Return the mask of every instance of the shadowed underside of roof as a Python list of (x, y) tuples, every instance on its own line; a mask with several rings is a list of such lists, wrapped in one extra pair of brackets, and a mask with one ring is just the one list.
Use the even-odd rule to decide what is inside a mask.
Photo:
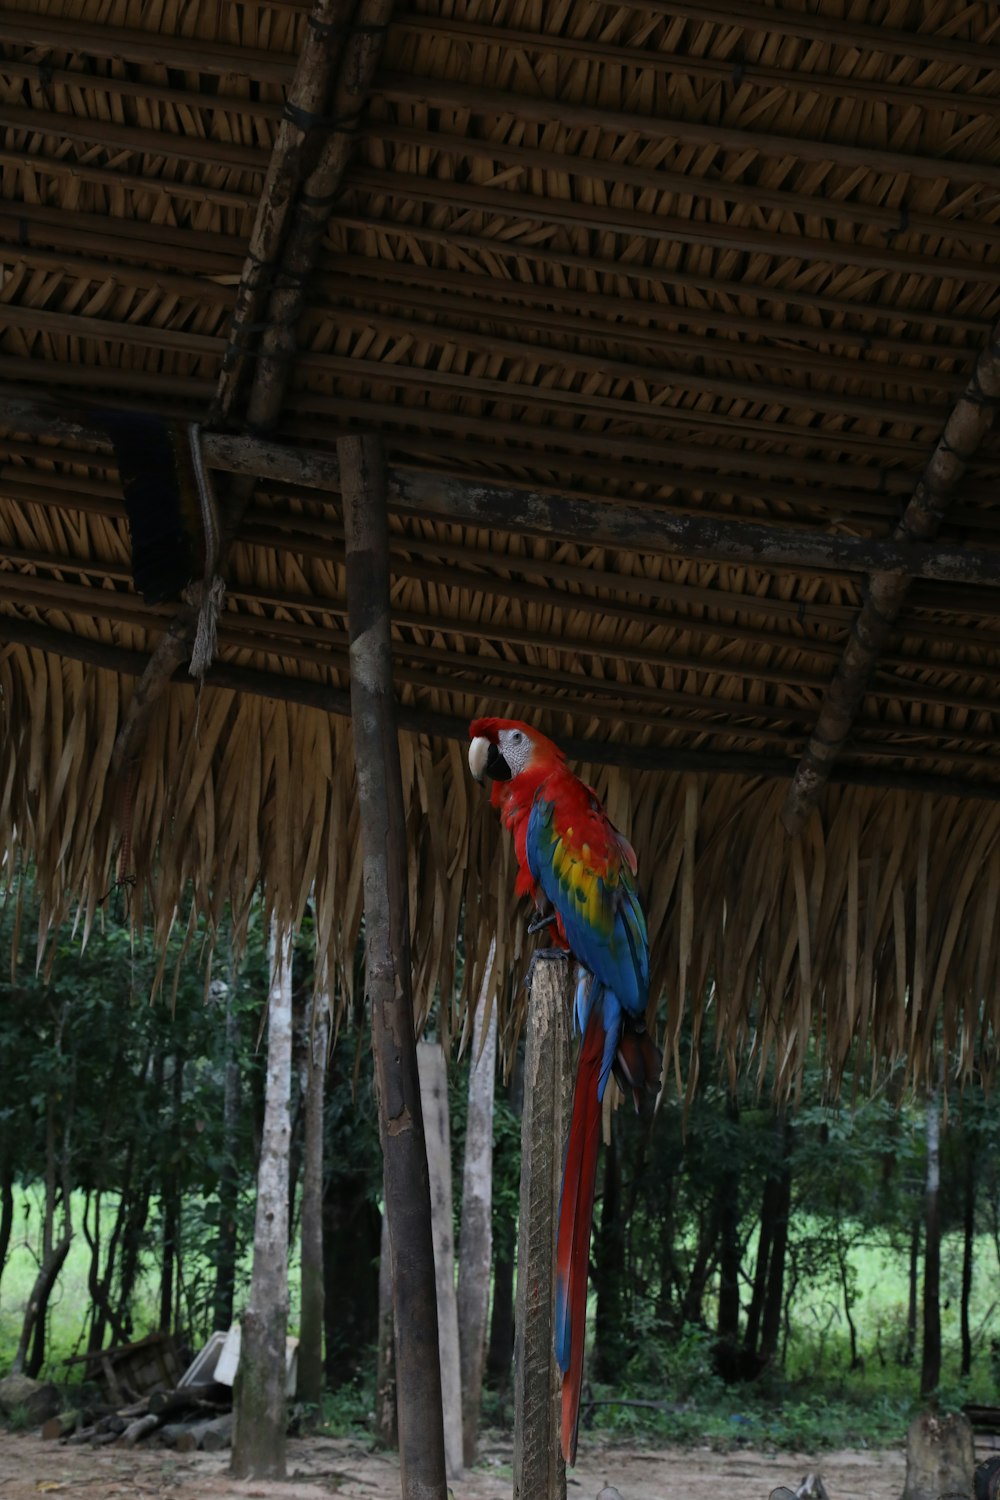
[[(284, 452), (331, 454), (340, 435), (380, 431), (390, 467), (393, 640), (410, 842), (411, 912), (421, 1005), (450, 992), (460, 933), (469, 959), (449, 1024), (464, 1028), (493, 930), (501, 942), (492, 985), (516, 1023), (508, 976), (522, 965), (523, 915), (511, 909), (511, 854), (464, 768), (461, 725), (480, 711), (528, 718), (569, 747), (635, 842), (651, 915), (654, 964), (676, 1037), (684, 995), (733, 1060), (750, 1044), (790, 1081), (813, 1031), (837, 1074), (860, 1037), (926, 1071), (937, 1022), (966, 1065), (991, 1062), (999, 987), (1000, 797), (995, 706), (1000, 667), (1000, 448), (986, 434), (922, 546), (936, 558), (913, 579), (835, 758), (832, 781), (799, 837), (786, 837), (780, 812), (870, 590), (863, 544), (890, 540), (1000, 314), (1000, 13), (955, 3), (502, 3), (386, 5), (273, 3), (40, 0), (0, 16), (0, 681), (3, 840), (35, 857), (52, 914), (81, 898), (90, 921), (118, 870), (138, 876), (137, 906), (162, 933), (188, 889), (216, 917), (260, 883), (282, 920), (298, 920), (313, 885), (321, 932), (348, 987), (363, 902), (350, 743), (342, 512), (336, 484), (301, 483), (292, 467), (214, 475), (219, 498), (238, 517), (216, 662), (201, 692), (178, 680), (157, 701), (131, 771), (112, 771), (112, 752), (134, 685), (177, 610), (135, 593), (116, 460), (87, 427), (88, 407), (132, 407), (237, 432), (256, 425)], [(779, 551), (733, 556), (704, 543), (719, 521), (761, 526)], [(301, 210), (319, 226), (307, 273), (286, 230), (263, 257), (269, 224)], [(685, 518), (690, 547), (654, 541), (662, 518)], [(586, 533), (565, 517), (600, 517)]]

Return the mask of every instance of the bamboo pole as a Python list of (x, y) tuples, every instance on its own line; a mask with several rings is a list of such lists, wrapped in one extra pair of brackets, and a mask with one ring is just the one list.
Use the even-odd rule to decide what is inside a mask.
[[(352, 150), (383, 47), (394, 0), (360, 0), (345, 47), (341, 69), (332, 93), (331, 114), (319, 160), (302, 187), (283, 253), (282, 280), (275, 283), (268, 300), (266, 322), (257, 353), (255, 383), (246, 409), (251, 429), (268, 430), (276, 422), (280, 406), (271, 393), (285, 392), (297, 354), (296, 330), (304, 309), (306, 279), (317, 263), (321, 244)], [(226, 388), (220, 383), (219, 410), (228, 411)]]
[(351, 706), (364, 860), (366, 980), (370, 1002), (392, 1264), (396, 1346), (397, 1402), (403, 1500), (447, 1500), (430, 1193), (424, 1138), (412, 1008), (406, 860), (406, 835), (392, 678), (385, 481), (381, 448), (376, 437), (343, 439), (339, 447), (344, 492), (351, 676)]
[(714, 121), (709, 123), (664, 114), (647, 114), (583, 105), (557, 93), (551, 97), (467, 84), (453, 79), (386, 72), (379, 81), (377, 96), (408, 105), (416, 104), (476, 115), (492, 115), (543, 124), (656, 140), (665, 139), (715, 151), (753, 152), (757, 156), (825, 163), (920, 178), (931, 177), (978, 186), (1000, 187), (1000, 170), (990, 161), (974, 161), (884, 149), (871, 142), (859, 146), (799, 134), (792, 136)]
[(570, 963), (558, 957), (536, 960), (532, 973), (526, 1025), (524, 1109), (522, 1119), (520, 1202), (518, 1229), (515, 1317), (514, 1500), (566, 1500), (566, 1477), (560, 1449), (560, 1380), (554, 1351), (556, 1246), (564, 1141), (567, 1132), (570, 1077), (568, 1023), (571, 984)]
[[(671, 50), (658, 53), (646, 47), (617, 44), (606, 38), (595, 42), (556, 31), (541, 32), (447, 18), (439, 14), (411, 14), (398, 17), (393, 30), (433, 38), (445, 37), (463, 44), (518, 49), (544, 56), (579, 59), (596, 66), (633, 67), (666, 76), (707, 79), (733, 86), (733, 58)], [(788, 67), (773, 67), (756, 59), (746, 81), (759, 88), (833, 95), (838, 101), (857, 98), (883, 107), (887, 96), (883, 81)], [(893, 102), (966, 115), (1000, 113), (1000, 97), (893, 82)], [(768, 31), (794, 30), (794, 14), (781, 12), (774, 25), (768, 20), (762, 27)], [(918, 33), (897, 31), (901, 51)], [(836, 27), (840, 41), (849, 27), (839, 20)], [(863, 44), (866, 51), (879, 44), (877, 34)], [(682, 13), (687, 7), (671, 7), (671, 14)], [(968, 63), (977, 73), (982, 63)], [(927, 55), (937, 57), (930, 48)]]
[[(441, 204), (461, 214), (474, 210), (507, 219), (645, 239), (649, 241), (744, 250), (747, 255), (764, 254), (785, 257), (790, 253), (787, 233), (729, 223), (695, 222), (682, 216), (631, 209), (604, 211), (593, 206), (466, 182), (460, 184), (383, 169), (365, 167), (351, 172), (351, 185), (379, 196), (421, 203)], [(927, 257), (919, 252), (901, 251), (881, 243), (803, 235), (795, 238), (796, 253), (803, 259), (873, 269), (994, 283), (997, 265), (981, 260)], [(796, 142), (787, 142), (786, 155), (797, 156)], [(836, 147), (827, 147), (828, 160), (836, 155)], [(642, 275), (629, 264), (628, 275)], [(399, 225), (399, 232), (406, 233), (408, 226)], [(953, 164), (940, 160), (941, 169)], [(615, 274), (623, 275), (621, 264)]]
[[(683, 750), (672, 747), (649, 747), (612, 741), (563, 739), (563, 747), (568, 757), (584, 762), (652, 772), (699, 772), (767, 778), (789, 778), (795, 768), (790, 760), (739, 751)], [(216, 662), (206, 675), (205, 686), (296, 704), (339, 716), (350, 716), (349, 692), (320, 681)], [(148, 659), (145, 653), (78, 636), (66, 631), (0, 614), (0, 640), (76, 660), (126, 676), (140, 675)], [(837, 784), (866, 786), (992, 801), (1000, 800), (1000, 785), (995, 781), (881, 770), (862, 765), (834, 767), (830, 780)], [(399, 728), (411, 733), (431, 735), (468, 742), (468, 720), (409, 705), (399, 705)], [(184, 674), (175, 680), (174, 686), (195, 689), (194, 681)], [(982, 769), (995, 770), (996, 757), (983, 758)], [(434, 674), (435, 686), (442, 687), (441, 676)]]
[[(319, 351), (303, 351), (296, 356), (299, 370), (462, 396), (479, 394), (561, 414), (568, 407), (599, 418), (614, 417), (666, 429), (797, 440), (797, 430), (784, 419), (735, 420), (723, 413), (561, 388), (555, 391), (524, 381), (504, 380)], [(628, 382), (642, 376), (654, 390), (681, 384), (693, 391), (739, 399), (746, 395), (746, 380), (627, 361), (530, 342), (362, 309), (338, 307), (335, 315), (342, 326), (407, 337), (438, 347), (453, 346), (477, 354), (495, 354), (554, 368)], [(221, 336), (200, 334), (62, 312), (11, 305), (4, 315), (11, 326), (80, 339), (94, 338), (147, 349), (158, 348), (215, 361), (222, 344)], [(274, 390), (284, 391), (294, 347), (293, 332), (303, 311), (301, 287), (274, 294), (251, 393), (250, 427), (262, 435), (275, 427)], [(872, 408), (872, 394), (853, 396), (796, 386), (777, 386), (760, 381), (754, 387), (757, 396), (772, 407), (868, 419)], [(934, 427), (936, 418), (934, 406), (894, 402), (878, 395), (878, 407), (883, 420), (917, 429)], [(844, 431), (826, 435), (844, 451), (871, 448), (868, 433)], [(883, 460), (894, 451), (908, 458), (919, 438), (902, 442), (883, 440), (879, 448)], [(920, 389), (920, 373), (904, 365), (896, 379)], [(886, 365), (882, 379), (891, 385), (893, 370)]]
[[(791, 837), (800, 834), (811, 811), (817, 806), (835, 760), (849, 736), (875, 664), (890, 640), (909, 587), (909, 578), (881, 570), (871, 576), (866, 597), (821, 708), (812, 736), (794, 775), (782, 813), (783, 826)], [(923, 543), (934, 536), (967, 467), (993, 423), (1000, 394), (1000, 324), (981, 353), (964, 392), (956, 404), (909, 503), (893, 534), (893, 540)], [(1000, 569), (993, 580), (1000, 584)]]
[(850, 21), (843, 18), (788, 8), (775, 9), (756, 0), (636, 0), (635, 8), (640, 11), (673, 19), (679, 15), (700, 22), (710, 22), (728, 27), (742, 25), (751, 30), (811, 39), (843, 47), (854, 47), (865, 54), (873, 52), (906, 57), (936, 64), (952, 64), (972, 68), (976, 73), (991, 65), (990, 58), (997, 49), (973, 45), (958, 37)]
[[(777, 748), (794, 757), (804, 745), (806, 711), (795, 707), (770, 710), (740, 699), (716, 699), (623, 683), (593, 683), (579, 674), (524, 667), (507, 660), (394, 643), (394, 676), (404, 686), (447, 690), (474, 699), (488, 694), (498, 701), (517, 702), (522, 710), (558, 711), (611, 724), (630, 725), (713, 742), (752, 742)], [(870, 758), (938, 758), (956, 765), (991, 769), (994, 763), (987, 747), (1000, 746), (1000, 736), (983, 730), (931, 724), (890, 724), (872, 720), (861, 723), (856, 752)], [(229, 624), (218, 630), (220, 645), (336, 670), (347, 670), (346, 644), (341, 638), (284, 620), (242, 619), (228, 615)], [(48, 581), (44, 588), (8, 573), (4, 584), (14, 603), (44, 610), (54, 606), (148, 628), (142, 609), (109, 592)], [(677, 708), (716, 715), (713, 719), (674, 718), (658, 710), (668, 702)], [(946, 705), (984, 714), (991, 712), (991, 699)], [(956, 736), (981, 748), (977, 752), (953, 748)], [(342, 606), (328, 613), (344, 614)], [(555, 700), (553, 688), (562, 690)]]
[[(665, 264), (644, 264), (634, 260), (625, 265), (616, 258), (550, 248), (545, 241), (506, 240), (429, 223), (390, 221), (358, 210), (345, 210), (339, 221), (346, 227), (404, 242), (488, 255), (493, 261), (506, 257), (530, 267), (557, 268), (588, 284), (587, 271), (610, 279), (610, 284), (631, 287), (636, 285), (700, 292), (717, 292), (727, 297), (752, 298), (757, 305), (777, 304), (781, 306), (893, 323), (904, 322), (907, 326), (982, 332), (989, 327), (987, 320), (917, 307), (905, 308), (883, 300), (877, 307), (844, 295), (807, 292), (752, 280), (750, 275), (739, 281), (705, 271), (682, 271)], [(630, 305), (637, 310), (649, 306), (653, 299), (620, 298), (623, 317)], [(521, 279), (518, 275), (506, 284), (513, 289)]]

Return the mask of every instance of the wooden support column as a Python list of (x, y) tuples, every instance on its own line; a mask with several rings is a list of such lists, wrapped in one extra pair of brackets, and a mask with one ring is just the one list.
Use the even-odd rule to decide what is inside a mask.
[(541, 958), (534, 964), (528, 1010), (524, 1073), (524, 1096), (515, 1322), (514, 1500), (566, 1500), (566, 1476), (560, 1446), (560, 1377), (554, 1351), (554, 1305), (557, 1228), (565, 1138), (569, 1120), (570, 1078), (568, 1026), (572, 965), (563, 958)]
[(338, 445), (343, 490), (350, 645), (351, 707), (364, 861), (364, 899), (367, 991), (371, 1006), (372, 1032), (393, 1279), (398, 1423), (403, 1500), (447, 1500), (431, 1210), (413, 1020), (406, 864), (406, 836), (392, 676), (385, 465), (380, 439), (367, 436), (341, 439)]
[[(860, 610), (836, 672), (828, 688), (813, 733), (797, 767), (781, 814), (788, 835), (798, 836), (826, 786), (836, 758), (850, 734), (878, 657), (886, 650), (910, 585), (910, 577), (877, 570), (871, 574), (864, 604)], [(994, 420), (1000, 396), (1000, 324), (994, 330), (989, 345), (981, 352), (968, 384), (956, 404), (891, 540), (895, 542), (924, 544), (935, 535), (967, 467)]]

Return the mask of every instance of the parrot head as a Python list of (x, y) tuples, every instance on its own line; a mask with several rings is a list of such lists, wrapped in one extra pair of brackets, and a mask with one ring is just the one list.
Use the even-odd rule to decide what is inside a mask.
[(470, 724), (469, 766), (474, 779), (481, 784), (487, 778), (494, 782), (508, 782), (528, 771), (550, 766), (563, 760), (562, 752), (542, 734), (523, 722), (493, 718), (480, 718)]

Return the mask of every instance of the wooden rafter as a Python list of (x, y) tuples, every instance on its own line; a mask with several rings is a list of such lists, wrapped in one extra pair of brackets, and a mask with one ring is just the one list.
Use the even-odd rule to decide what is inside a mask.
[[(313, 267), (335, 192), (348, 161), (358, 117), (363, 110), (384, 39), (393, 0), (318, 0), (310, 19), (262, 190), (239, 285), (212, 409), (217, 419), (231, 414), (252, 345), (256, 356), (246, 404), (247, 421), (258, 431), (269, 432), (278, 420), (290, 374), (295, 330), (303, 306), (305, 281)], [(125, 712), (115, 745), (113, 765), (123, 767), (132, 755), (155, 704), (187, 652), (197, 613), (197, 600), (183, 604), (153, 656)], [(253, 492), (253, 480), (242, 479), (231, 489), (224, 521), (220, 568)], [(311, 147), (319, 126), (322, 144), (314, 155)], [(263, 333), (258, 337), (257, 328), (265, 308)]]
[[(768, 567), (866, 572), (1000, 586), (1000, 561), (996, 548), (941, 546), (930, 548), (916, 535), (903, 530), (890, 542), (796, 531), (783, 527), (711, 517), (683, 515), (620, 503), (610, 506), (536, 490), (452, 478), (446, 474), (396, 468), (390, 474), (390, 504), (398, 512), (438, 516), (477, 527), (556, 537), (614, 547)], [(337, 460), (329, 453), (290, 447), (247, 436), (206, 431), (203, 436), (205, 460), (211, 467), (252, 478), (266, 477), (325, 491), (338, 491), (340, 482)], [(102, 431), (54, 408), (17, 397), (0, 397), (0, 421), (10, 427), (104, 443)]]
[[(869, 579), (867, 597), (857, 617), (842, 659), (826, 694), (813, 733), (796, 771), (781, 815), (788, 835), (797, 836), (820, 798), (836, 758), (850, 734), (875, 663), (890, 640), (909, 587), (909, 579), (877, 571)], [(966, 468), (992, 424), (1000, 398), (1000, 324), (987, 348), (982, 351), (965, 391), (956, 404), (892, 539), (924, 543), (935, 535)]]

